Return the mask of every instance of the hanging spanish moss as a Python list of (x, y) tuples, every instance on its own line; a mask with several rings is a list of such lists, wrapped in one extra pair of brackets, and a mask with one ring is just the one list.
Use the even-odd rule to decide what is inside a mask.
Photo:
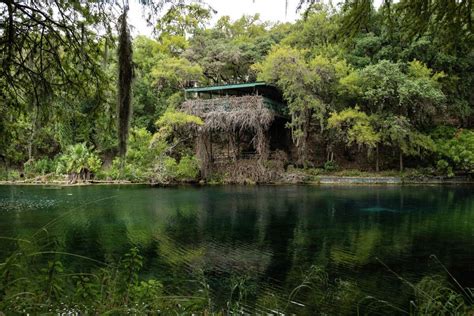
[(131, 38), (127, 22), (127, 15), (128, 7), (126, 7), (123, 14), (119, 18), (119, 29), (118, 60), (119, 69), (118, 80), (118, 124), (119, 154), (122, 158), (126, 156), (127, 145), (130, 118), (132, 114), (131, 103), (131, 88), (133, 77), (132, 50), (132, 45)]

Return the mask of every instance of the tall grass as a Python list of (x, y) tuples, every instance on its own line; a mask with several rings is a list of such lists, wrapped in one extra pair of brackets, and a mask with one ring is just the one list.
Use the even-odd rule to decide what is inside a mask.
[[(70, 253), (42, 250), (54, 244), (44, 229), (42, 236), (33, 240), (21, 239), (15, 240), (18, 247), (0, 266), (0, 312), (7, 314), (50, 314), (68, 313), (91, 314), (175, 314), (179, 315), (202, 314), (206, 315), (235, 314), (245, 314), (251, 307), (248, 298), (256, 295), (255, 286), (245, 277), (231, 277), (227, 302), (223, 305), (215, 302), (204, 273), (198, 274), (195, 282), (198, 286), (192, 295), (181, 296), (168, 293), (161, 282), (155, 279), (140, 279), (140, 271), (143, 266), (143, 258), (135, 246), (117, 262), (103, 262)], [(473, 315), (473, 289), (462, 288), (457, 280), (446, 281), (446, 278), (439, 276), (427, 276), (415, 284), (405, 279), (386, 266), (389, 271), (394, 274), (413, 291), (413, 300), (404, 308), (371, 296), (364, 296), (355, 283), (336, 279), (331, 280), (324, 268), (313, 266), (305, 274), (300, 285), (296, 286), (287, 296), (287, 300), (261, 300), (256, 302), (254, 306), (271, 313), (289, 314), (304, 310), (305, 305), (311, 307), (316, 314), (337, 315), (349, 314), (368, 315), (376, 312), (412, 315)], [(93, 271), (74, 272), (69, 270), (61, 260), (69, 256), (81, 260), (93, 262), (96, 267)]]
[(376, 258), (382, 266), (386, 268), (388, 272), (395, 276), (412, 290), (412, 299), (406, 308), (402, 308), (384, 300), (371, 296), (364, 297), (357, 305), (357, 315), (364, 315), (377, 310), (392, 311), (398, 314), (427, 316), (436, 315), (474, 315), (474, 296), (473, 289), (463, 287), (458, 280), (454, 277), (440, 260), (434, 254), (429, 257), (446, 272), (446, 276), (438, 275), (431, 275), (423, 277), (419, 282), (414, 283), (403, 277), (379, 259)]

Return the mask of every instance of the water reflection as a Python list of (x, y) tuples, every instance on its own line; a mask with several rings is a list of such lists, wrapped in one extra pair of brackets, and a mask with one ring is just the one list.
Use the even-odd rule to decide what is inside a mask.
[[(51, 190), (40, 187), (6, 187), (0, 187), (0, 229), (5, 236), (29, 236), (53, 219), (72, 209), (70, 214), (48, 229), (48, 234), (57, 237), (59, 250), (89, 257), (101, 261), (120, 258), (132, 245), (138, 245), (145, 257), (144, 277), (160, 278), (169, 288), (182, 293), (192, 293), (198, 286), (191, 281), (198, 272), (205, 275), (217, 300), (225, 301), (232, 282), (243, 280), (251, 291), (249, 304), (258, 306), (270, 296), (285, 305), (288, 293), (300, 284), (312, 266), (323, 267), (331, 280), (345, 280), (350, 285), (356, 284), (358, 291), (404, 306), (409, 297), (398, 280), (381, 265), (377, 258), (411, 281), (429, 273), (439, 271), (440, 267), (429, 263), (429, 255), (435, 254), (465, 286), (474, 286), (474, 196), (470, 187), (223, 187), (156, 189), (145, 187), (79, 187)], [(296, 314), (314, 310), (318, 302), (302, 293), (291, 307)], [(12, 247), (7, 241), (2, 241), (0, 255), (5, 256)], [(77, 269), (84, 269), (86, 263), (76, 260), (69, 260), (68, 264)], [(96, 200), (100, 201), (83, 207), (79, 205)]]

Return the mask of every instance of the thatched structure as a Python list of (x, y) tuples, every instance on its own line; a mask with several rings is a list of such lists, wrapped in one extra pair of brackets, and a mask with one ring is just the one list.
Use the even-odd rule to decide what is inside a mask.
[(288, 149), (287, 142), (287, 130), (285, 126), (288, 120), (287, 109), (280, 91), (275, 87), (262, 82), (249, 83), (231, 84), (218, 86), (198, 87), (190, 88), (185, 90), (187, 99), (181, 106), (182, 111), (199, 117), (204, 121), (204, 125), (198, 127), (196, 149), (198, 157), (201, 163), (201, 175), (206, 180), (212, 168), (212, 175), (226, 175), (227, 180), (239, 182), (251, 181), (258, 182), (268, 182), (270, 173), (267, 167), (271, 160), (276, 160)]
[(184, 112), (201, 117), (205, 124), (199, 128), (197, 142), (197, 154), (202, 164), (202, 168), (203, 176), (206, 177), (212, 163), (215, 158), (212, 147), (213, 137), (219, 137), (222, 142), (224, 137), (227, 142), (227, 151), (229, 158), (235, 161), (239, 158), (240, 152), (240, 140), (246, 135), (251, 137), (251, 143), (255, 149), (255, 153), (259, 161), (263, 161), (269, 158), (269, 138), (268, 131), (277, 114), (271, 109), (267, 105), (264, 97), (259, 95), (248, 95), (244, 96), (231, 96), (208, 99), (200, 99), (188, 100), (183, 103), (181, 108)]

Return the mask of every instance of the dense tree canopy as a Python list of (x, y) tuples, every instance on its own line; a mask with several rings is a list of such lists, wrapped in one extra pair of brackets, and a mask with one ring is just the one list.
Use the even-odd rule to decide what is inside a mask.
[[(8, 167), (21, 168), (46, 158), (53, 161), (79, 143), (95, 153), (109, 166), (120, 151), (126, 164), (140, 163), (125, 153), (128, 136), (135, 156), (140, 145), (144, 151), (160, 128), (155, 123), (179, 107), (184, 99), (183, 89), (190, 86), (249, 82), (263, 80), (281, 89), (291, 117), (285, 126), (291, 131), (298, 155), (294, 162), (299, 165), (320, 165), (327, 161), (357, 160), (361, 167), (376, 157), (376, 170), (382, 158), (382, 168), (403, 168), (405, 158), (410, 166), (430, 166), (445, 170), (472, 172), (468, 153), (472, 140), (474, 89), (474, 40), (472, 24), (472, 1), (385, 1), (377, 9), (371, 0), (349, 0), (337, 6), (310, 0), (300, 0), (301, 18), (294, 23), (271, 23), (262, 21), (258, 15), (233, 20), (224, 16), (211, 26), (214, 11), (202, 2), (165, 1), (140, 1), (146, 9), (144, 17), (155, 24), (155, 37), (129, 37), (126, 18), (127, 6), (114, 2), (83, 2), (55, 1), (47, 8), (42, 2), (0, 1), (0, 162)], [(180, 159), (192, 155), (192, 145), (183, 143), (169, 155), (179, 163)], [(439, 135), (445, 125), (458, 132)], [(369, 154), (357, 159), (357, 152), (364, 150)], [(159, 155), (167, 146), (165, 140)], [(146, 164), (152, 166), (151, 157)]]

